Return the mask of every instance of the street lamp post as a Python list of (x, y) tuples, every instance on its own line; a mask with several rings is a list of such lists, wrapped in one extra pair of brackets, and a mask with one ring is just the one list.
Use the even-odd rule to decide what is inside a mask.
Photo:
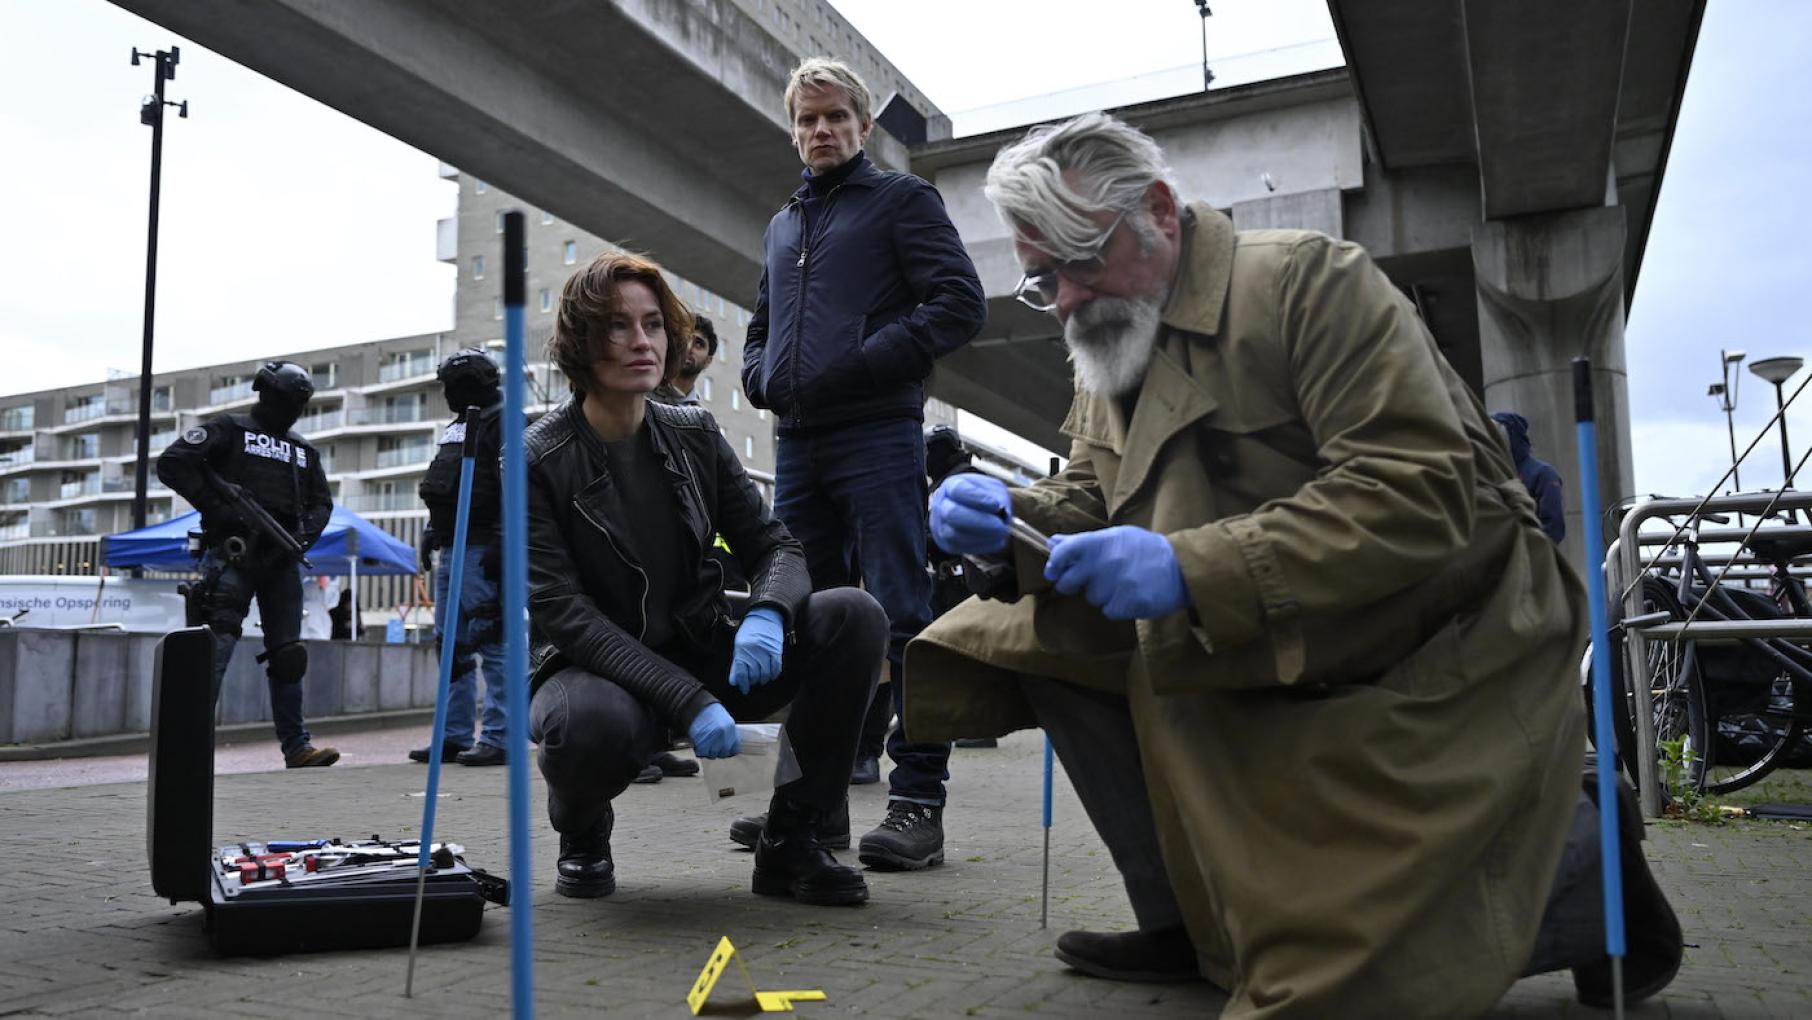
[(1732, 373), (1733, 366), (1740, 364), (1747, 355), (1743, 350), (1720, 350), (1722, 381), (1711, 385), (1707, 393), (1718, 400), (1719, 407), (1726, 415), (1732, 467), (1732, 479), (1733, 491), (1741, 492), (1740, 473), (1735, 446), (1733, 413), (1737, 406), (1738, 388), (1740, 381), (1740, 371), (1733, 382)]
[(1214, 76), (1208, 65), (1208, 50), (1206, 21), (1213, 14), (1206, 0), (1194, 0), (1201, 20), (1203, 83), (1203, 89), (1204, 93), (1208, 92)]
[(138, 414), (138, 436), (133, 511), (134, 529), (143, 528), (147, 522), (148, 467), (152, 386), (153, 333), (161, 172), (161, 150), (165, 106), (177, 107), (180, 118), (188, 117), (188, 101), (177, 103), (165, 101), (165, 83), (173, 78), (180, 59), (179, 47), (148, 53), (133, 49), (130, 61), (137, 67), (142, 57), (154, 60), (154, 93), (141, 101), (140, 122), (152, 129), (150, 184), (140, 386)]
[(1780, 427), (1783, 470), (1782, 490), (1791, 488), (1793, 471), (1791, 462), (1790, 447), (1782, 393), (1782, 385), (1802, 367), (1804, 361), (1798, 357), (1789, 356), (1764, 359), (1750, 364), (1750, 371), (1759, 377), (1773, 384), (1776, 393)]

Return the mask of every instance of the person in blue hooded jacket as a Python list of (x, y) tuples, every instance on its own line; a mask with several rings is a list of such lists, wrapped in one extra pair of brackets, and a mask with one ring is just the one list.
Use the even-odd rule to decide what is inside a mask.
[(1505, 431), (1520, 479), (1536, 503), (1541, 527), (1551, 540), (1558, 544), (1564, 540), (1566, 529), (1561, 477), (1554, 466), (1532, 455), (1527, 420), (1516, 412), (1497, 412), (1491, 416)]
[[(931, 620), (931, 581), (926, 569), (927, 499), (923, 421), (924, 383), (935, 361), (973, 339), (986, 320), (986, 300), (979, 278), (935, 187), (918, 177), (875, 167), (862, 150), (874, 126), (871, 95), (859, 76), (840, 61), (811, 57), (792, 72), (784, 97), (793, 142), (805, 166), (802, 184), (770, 222), (764, 238), (763, 271), (743, 351), (742, 383), (751, 402), (778, 415), (774, 513), (803, 545), (814, 589), (861, 583), (884, 607), (890, 623), (889, 660), (895, 681), (901, 679), (903, 647)], [(948, 743), (915, 743), (896, 728), (886, 746), (893, 764), (887, 817), (860, 844), (861, 861), (877, 868), (919, 869), (941, 862)], [(900, 683), (888, 685), (898, 712)]]

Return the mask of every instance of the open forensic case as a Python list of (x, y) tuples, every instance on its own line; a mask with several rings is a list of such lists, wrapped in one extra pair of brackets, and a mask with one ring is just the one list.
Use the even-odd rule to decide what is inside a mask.
[[(214, 741), (213, 641), (206, 628), (196, 627), (169, 633), (158, 645), (154, 670), (148, 806), (148, 848), (154, 892), (173, 901), (199, 902), (212, 945), (223, 954), (257, 954), (408, 945), (418, 880), (419, 842), (339, 839), (271, 840), (215, 846), (212, 830)], [(423, 890), (420, 943), (470, 940), (480, 929), (485, 901), (508, 902), (505, 882), (467, 867), (458, 844), (435, 844)]]

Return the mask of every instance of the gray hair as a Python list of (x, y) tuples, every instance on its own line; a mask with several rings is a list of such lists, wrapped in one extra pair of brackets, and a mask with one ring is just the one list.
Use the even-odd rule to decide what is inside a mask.
[(842, 61), (823, 57), (811, 57), (806, 59), (790, 73), (783, 99), (789, 122), (794, 118), (796, 99), (802, 91), (834, 90), (843, 92), (848, 99), (859, 125), (865, 127), (872, 122), (872, 96), (867, 86), (857, 73)]
[[(1101, 225), (1089, 217), (1102, 212), (1137, 213), (1141, 201), (1153, 182), (1164, 181), (1175, 191), (1171, 171), (1160, 148), (1148, 135), (1104, 113), (1094, 111), (1059, 124), (1034, 127), (1023, 140), (1001, 150), (988, 171), (984, 192), (1016, 234), (1029, 228), (1044, 237), (1040, 247), (1058, 258), (1080, 257), (1090, 252), (1100, 240)], [(1143, 245), (1148, 241), (1141, 216), (1129, 217)], [(1073, 182), (1064, 178), (1064, 171), (1073, 171)]]

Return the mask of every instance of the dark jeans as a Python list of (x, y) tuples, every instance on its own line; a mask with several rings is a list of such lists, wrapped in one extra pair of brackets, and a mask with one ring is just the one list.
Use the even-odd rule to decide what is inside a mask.
[[(479, 726), (477, 742), (501, 749), (506, 746), (506, 684), (499, 584), (484, 574), (483, 563), (488, 545), (468, 543), (462, 580), (449, 691), (449, 704), (442, 742), (469, 747), (474, 743), (474, 726)], [(433, 580), (436, 649), (440, 647), (449, 600), (453, 550), (450, 545), (441, 549)], [(482, 717), (478, 713), (477, 678), (482, 660), (484, 687)]]
[[(777, 445), (775, 514), (804, 547), (814, 589), (862, 584), (888, 614), (892, 698), (897, 712), (900, 701), (904, 645), (930, 621), (931, 578), (926, 568), (927, 502), (924, 443), (919, 421), (902, 418), (780, 434)], [(887, 751), (895, 766), (890, 776), (890, 793), (895, 798), (935, 805), (944, 804), (950, 744), (911, 742), (899, 726), (887, 738)]]
[[(843, 588), (811, 594), (794, 623), (795, 643), (784, 649), (781, 674), (746, 695), (727, 684), (735, 631), (727, 627), (717, 633), (709, 646), (668, 646), (658, 651), (691, 674), (739, 721), (759, 721), (791, 704), (785, 728), (803, 775), (777, 791), (790, 799), (828, 813), (843, 805), (862, 717), (877, 682), (886, 626), (885, 616), (872, 598), (857, 589)], [(576, 666), (550, 676), (536, 692), (530, 710), (530, 738), (539, 743), (538, 764), (548, 786), (548, 814), (555, 830), (582, 834), (595, 824), (612, 799), (622, 792), (666, 741), (666, 726), (649, 707), (618, 685)]]
[[(258, 601), (266, 651), (299, 640), (302, 609), (302, 584), (297, 566), (286, 558), (277, 562), (249, 560), (235, 566), (208, 553), (202, 561), (202, 587), (207, 591), (201, 611), (203, 621), (214, 634), (215, 650), (213, 688), (216, 701), (244, 620), (254, 596)], [(311, 742), (303, 721), (303, 687), (301, 682), (282, 683), (269, 678), (267, 666), (267, 680), (275, 732), (285, 755)]]

